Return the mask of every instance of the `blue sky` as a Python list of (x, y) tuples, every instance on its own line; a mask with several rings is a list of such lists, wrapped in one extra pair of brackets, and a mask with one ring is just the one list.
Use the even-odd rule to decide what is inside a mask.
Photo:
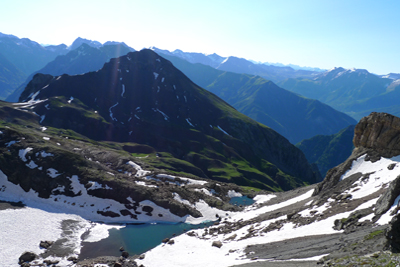
[(400, 1), (342, 0), (228, 0), (204, 0), (200, 1), (182, 0), (109, 0), (105, 1), (73, 0), (64, 1), (52, 0), (0, 0), (0, 32), (14, 35), (20, 38), (25, 37), (40, 43), (49, 44), (70, 44), (78, 37), (104, 42), (109, 41), (122, 41), (138, 50), (152, 46), (170, 50), (180, 49), (187, 52), (217, 53), (222, 56), (235, 56), (262, 62), (276, 62), (329, 69), (335, 67), (362, 68), (378, 74), (386, 74), (390, 72), (400, 73), (400, 20), (398, 16), (400, 9)]

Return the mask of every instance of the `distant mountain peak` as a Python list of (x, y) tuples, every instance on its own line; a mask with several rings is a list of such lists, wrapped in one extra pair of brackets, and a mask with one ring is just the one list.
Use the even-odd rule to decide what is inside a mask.
[(97, 48), (101, 47), (103, 45), (100, 42), (86, 39), (84, 38), (78, 37), (68, 48), (69, 50), (73, 50), (77, 48), (83, 44), (84, 43), (89, 45), (90, 46)]

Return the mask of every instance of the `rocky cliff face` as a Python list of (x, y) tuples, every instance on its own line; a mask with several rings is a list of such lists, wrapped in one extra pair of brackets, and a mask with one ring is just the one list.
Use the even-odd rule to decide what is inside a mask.
[(394, 116), (386, 113), (382, 113), (373, 112), (369, 116), (362, 118), (355, 128), (355, 130), (353, 142), (355, 147), (360, 148), (360, 147), (372, 149), (376, 151), (381, 155), (385, 157), (392, 157), (400, 154), (400, 118)]
[(349, 158), (341, 164), (336, 167), (329, 170), (323, 182), (317, 186), (316, 194), (322, 191), (328, 190), (333, 187), (339, 182), (341, 177), (352, 165), (354, 160), (365, 154), (367, 161), (375, 162), (382, 157), (389, 158), (400, 155), (400, 118), (394, 116), (386, 113), (381, 113), (373, 112), (368, 116), (361, 119), (359, 123), (355, 126), (353, 142), (355, 148)]
[(400, 185), (400, 175), (395, 171), (398, 165), (400, 152), (400, 118), (394, 116), (386, 113), (379, 113), (373, 112), (369, 116), (362, 118), (356, 126), (353, 141), (355, 148), (349, 158), (344, 162), (336, 167), (329, 170), (323, 182), (317, 185), (313, 195), (317, 198), (316, 203), (323, 203), (339, 194), (344, 194), (346, 198), (353, 199), (353, 192), (357, 192), (357, 187), (361, 185), (371, 183), (371, 179), (374, 179), (376, 184), (375, 188), (379, 189), (374, 195), (376, 202), (373, 209), (374, 213), (373, 222), (383, 217), (389, 213), (392, 218), (388, 226), (386, 233), (387, 242), (385, 246), (395, 252), (400, 251), (400, 242), (397, 237), (399, 230), (399, 216), (397, 213), (399, 209)]

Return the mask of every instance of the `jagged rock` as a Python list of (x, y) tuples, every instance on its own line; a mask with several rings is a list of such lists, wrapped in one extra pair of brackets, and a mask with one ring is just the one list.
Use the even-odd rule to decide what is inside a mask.
[(122, 264), (118, 262), (115, 262), (113, 266), (114, 267), (122, 267)]
[(212, 246), (219, 248), (223, 247), (222, 246), (222, 242), (220, 241), (213, 241)]
[(127, 251), (123, 251), (121, 255), (122, 257), (127, 258), (129, 257), (129, 253)]
[(171, 239), (168, 238), (164, 238), (162, 241), (162, 243), (166, 243)]
[(229, 241), (234, 240), (237, 236), (237, 234), (234, 234), (229, 237), (225, 239), (225, 241)]
[(390, 164), (387, 168), (389, 169), (387, 170), (393, 170), (396, 165), (396, 163), (394, 163)]
[(334, 221), (334, 224), (333, 229), (337, 230), (341, 230), (345, 229), (354, 228), (354, 226), (358, 226), (359, 224), (358, 220), (365, 216), (370, 214), (372, 212), (371, 211), (368, 207), (367, 209), (363, 209), (353, 212), (346, 218), (338, 219)]
[(41, 248), (48, 249), (53, 243), (54, 245), (54, 241), (40, 241), (39, 247), (40, 246)]
[(375, 212), (376, 215), (381, 215), (388, 211), (394, 203), (395, 199), (400, 195), (400, 177), (399, 175), (396, 179), (391, 182), (389, 187), (388, 188), (380, 197), (377, 201), (376, 203)]
[(168, 241), (167, 244), (172, 245), (176, 242), (172, 239)]
[(124, 247), (122, 245), (119, 250), (122, 252), (123, 250), (124, 252)]
[(37, 256), (35, 253), (31, 252), (24, 252), (19, 258), (19, 263), (21, 264), (25, 262), (30, 262), (34, 260), (34, 259), (38, 257)]

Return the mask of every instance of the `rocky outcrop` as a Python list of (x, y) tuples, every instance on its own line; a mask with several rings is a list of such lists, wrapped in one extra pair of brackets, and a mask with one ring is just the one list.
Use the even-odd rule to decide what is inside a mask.
[[(369, 116), (362, 118), (355, 128), (354, 133), (353, 143), (355, 147), (350, 157), (343, 163), (329, 170), (323, 182), (318, 185), (315, 190), (314, 195), (322, 194), (331, 190), (339, 183), (341, 177), (347, 170), (351, 168), (353, 161), (362, 155), (367, 154), (365, 160), (368, 161), (374, 162), (378, 160), (382, 157), (390, 158), (395, 156), (400, 155), (400, 118), (394, 116), (386, 113), (382, 113), (372, 112)], [(378, 201), (379, 205), (379, 214), (382, 214), (388, 210), (397, 196), (398, 189), (394, 189), (400, 186), (396, 186), (397, 178), (390, 187), (391, 189), (386, 191), (385, 195)]]
[(373, 149), (385, 157), (392, 157), (400, 154), (400, 118), (394, 116), (386, 113), (382, 113), (372, 112), (369, 116), (362, 118), (358, 124), (356, 125), (355, 130), (353, 142), (355, 147), (360, 147), (369, 148)]
[(390, 183), (390, 185), (386, 191), (381, 195), (376, 204), (375, 210), (375, 214), (378, 215), (384, 214), (385, 212), (389, 210), (394, 203), (395, 199), (400, 195), (400, 176), (398, 176), (395, 180)]
[(395, 215), (397, 216), (394, 216), (389, 225), (389, 227), (386, 232), (387, 243), (387, 247), (393, 252), (395, 253), (399, 253), (400, 251), (400, 220), (399, 215)]

